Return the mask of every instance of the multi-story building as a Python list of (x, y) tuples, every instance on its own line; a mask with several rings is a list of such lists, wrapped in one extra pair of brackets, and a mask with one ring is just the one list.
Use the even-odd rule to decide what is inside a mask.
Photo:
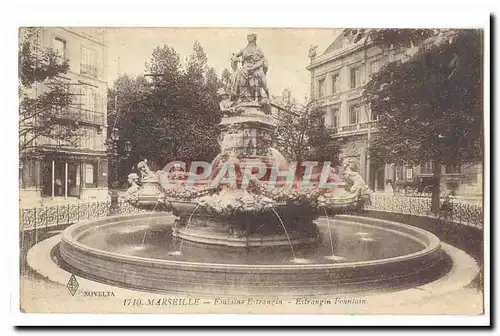
[[(326, 108), (325, 124), (332, 128), (334, 133), (334, 140), (341, 143), (342, 151), (339, 159), (352, 158), (356, 160), (361, 174), (374, 191), (385, 191), (388, 187), (388, 181), (395, 182), (396, 186), (400, 182), (415, 182), (419, 185), (432, 184), (432, 162), (422, 164), (418, 166), (397, 166), (392, 164), (376, 165), (371, 162), (367, 150), (370, 141), (377, 136), (377, 116), (373, 115), (368, 107), (362, 100), (363, 87), (369, 80), (371, 75), (377, 72), (383, 66), (392, 61), (408, 59), (417, 48), (394, 50), (384, 50), (364, 40), (354, 43), (352, 38), (345, 37), (341, 33), (320, 56), (312, 54), (310, 63), (307, 67), (311, 75), (311, 97), (318, 100), (322, 106)], [(456, 190), (458, 194), (480, 194), (482, 182), (482, 165), (463, 165), (456, 167), (442, 166), (442, 182), (444, 188)]]
[[(32, 41), (38, 48), (50, 48), (58, 52), (61, 57), (69, 61), (69, 71), (59, 77), (67, 83), (68, 90), (73, 94), (73, 104), (58, 111), (56, 117), (62, 122), (73, 121), (79, 131), (79, 136), (71, 141), (62, 142), (55, 137), (38, 137), (32, 145), (37, 150), (27, 150), (20, 153), (20, 193), (21, 201), (39, 202), (47, 199), (62, 198), (87, 199), (104, 199), (108, 196), (107, 188), (108, 162), (105, 144), (107, 123), (107, 44), (105, 30), (98, 28), (52, 28), (37, 28)], [(31, 89), (31, 94), (35, 96), (44, 90), (44, 83), (39, 83)]]

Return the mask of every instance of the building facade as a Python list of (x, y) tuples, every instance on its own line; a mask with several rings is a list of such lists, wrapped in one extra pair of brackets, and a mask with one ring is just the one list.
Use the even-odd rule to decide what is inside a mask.
[[(400, 50), (384, 50), (371, 44), (363, 39), (354, 44), (353, 38), (345, 37), (341, 33), (321, 55), (311, 54), (310, 63), (307, 68), (311, 75), (311, 97), (319, 102), (326, 109), (325, 124), (334, 131), (334, 141), (340, 142), (342, 150), (340, 156), (341, 161), (346, 158), (355, 159), (358, 164), (359, 171), (373, 191), (387, 191), (395, 186), (415, 185), (420, 187), (433, 184), (432, 162), (422, 164), (418, 166), (398, 166), (391, 164), (376, 165), (371, 162), (367, 149), (371, 140), (378, 136), (377, 123), (377, 117), (372, 114), (369, 108), (362, 100), (363, 87), (369, 81), (371, 76), (382, 68), (385, 64), (395, 61), (408, 59), (415, 52), (416, 48)], [(442, 189), (452, 190), (458, 195), (480, 195), (482, 188), (482, 165), (463, 165), (458, 167), (442, 166)]]
[[(69, 69), (67, 73), (60, 76), (72, 94), (72, 104), (58, 111), (56, 116), (61, 122), (70, 121), (78, 128), (78, 137), (66, 142), (49, 137), (39, 136), (31, 146), (36, 150), (27, 150), (20, 153), (20, 194), (21, 202), (26, 201), (30, 203), (42, 202), (49, 199), (107, 199), (108, 161), (105, 143), (107, 131), (107, 44), (105, 30), (100, 28), (38, 28), (31, 38), (38, 48), (52, 48), (63, 58), (69, 60)], [(40, 83), (31, 88), (31, 94), (35, 96), (44, 90), (44, 84)]]

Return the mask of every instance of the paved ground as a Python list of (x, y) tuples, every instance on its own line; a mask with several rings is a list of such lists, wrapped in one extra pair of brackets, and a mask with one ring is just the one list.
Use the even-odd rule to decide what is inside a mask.
[[(211, 305), (206, 308), (206, 312), (230, 313), (255, 313), (257, 308), (259, 312), (274, 313), (282, 313), (286, 311), (290, 313), (299, 313), (366, 314), (443, 314), (478, 315), (482, 312), (483, 302), (483, 296), (481, 291), (474, 288), (464, 288), (442, 295), (437, 295), (425, 300), (394, 305), (390, 301), (382, 304), (378, 301), (371, 305), (369, 296), (365, 297), (368, 304), (359, 305), (313, 306), (301, 306), (294, 303), (277, 306), (246, 307), (242, 306), (220, 307), (215, 308)], [(115, 311), (123, 309), (125, 297), (116, 292), (116, 297), (85, 297), (81, 294), (72, 296), (64, 286), (39, 278), (35, 278), (23, 275), (22, 280), (21, 297), (30, 299), (22, 303), (25, 312), (35, 311), (42, 312), (94, 312), (94, 313)], [(128, 312), (147, 313), (165, 313), (172, 312), (174, 308), (176, 313), (190, 312), (190, 307), (142, 307)], [(152, 298), (169, 298), (180, 297), (175, 295), (155, 295), (137, 292), (128, 298), (141, 298), (145, 300)]]

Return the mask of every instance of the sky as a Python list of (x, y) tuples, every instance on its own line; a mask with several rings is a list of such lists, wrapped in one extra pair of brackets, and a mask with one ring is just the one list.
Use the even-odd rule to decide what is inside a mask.
[(242, 29), (228, 28), (224, 29), (206, 28), (108, 28), (108, 85), (112, 86), (119, 73), (136, 75), (143, 74), (145, 70), (145, 64), (156, 47), (165, 44), (174, 48), (183, 60), (191, 53), (193, 44), (197, 40), (201, 43), (207, 55), (209, 65), (215, 68), (219, 76), (224, 68), (230, 69), (230, 60), (232, 53), (242, 49), (247, 45), (246, 37), (248, 33), (256, 33), (258, 37), (257, 43), (262, 49), (268, 60), (269, 70), (267, 74), (268, 84), (271, 95), (280, 96), (284, 88), (290, 88), (293, 96), (300, 101), (309, 96), (310, 84), (310, 76), (306, 68), (309, 62), (308, 53), (311, 45), (318, 45), (318, 53), (322, 53), (341, 31), (341, 29), (249, 29)]

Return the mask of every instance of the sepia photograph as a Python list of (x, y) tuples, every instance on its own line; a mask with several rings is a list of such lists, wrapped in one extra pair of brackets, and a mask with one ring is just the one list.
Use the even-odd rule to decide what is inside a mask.
[(19, 308), (20, 313), (151, 314), (268, 314), (403, 315), (451, 315), (480, 316), (485, 314), (485, 234), (490, 222), (485, 220), (485, 156), (487, 152), (485, 94), (486, 27), (323, 28), (233, 27), (129, 27), (40, 25), (18, 27), (19, 187)]

